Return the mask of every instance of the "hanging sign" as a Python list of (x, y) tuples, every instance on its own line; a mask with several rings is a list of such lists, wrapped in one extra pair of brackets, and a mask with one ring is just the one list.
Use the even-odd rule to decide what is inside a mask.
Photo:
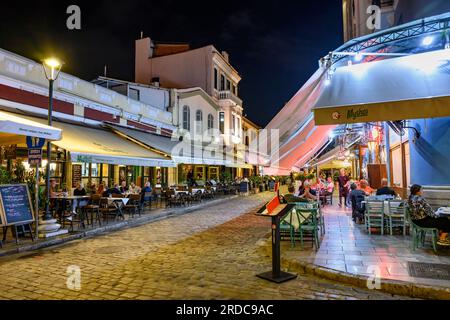
[(42, 149), (45, 144), (45, 139), (35, 137), (27, 136), (26, 140), (28, 148), (28, 163), (31, 165), (40, 165), (42, 161), (42, 153), (43, 155)]

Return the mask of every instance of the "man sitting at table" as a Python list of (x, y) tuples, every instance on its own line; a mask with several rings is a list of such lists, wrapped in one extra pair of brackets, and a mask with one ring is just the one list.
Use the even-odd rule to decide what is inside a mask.
[(119, 191), (120, 189), (120, 194), (122, 194), (126, 193), (129, 189), (127, 186), (125, 179), (124, 181), (122, 181), (121, 185)]
[(288, 187), (288, 194), (285, 194), (283, 197), (286, 203), (291, 203), (304, 202), (308, 202), (308, 200), (304, 198), (298, 197), (294, 195), (295, 189), (296, 188), (292, 185)]
[[(85, 196), (88, 194), (87, 193), (82, 182), (77, 182), (76, 184), (76, 188), (74, 189), (73, 194), (75, 196)], [(75, 215), (76, 213), (76, 209), (87, 205), (88, 204), (88, 200), (76, 200), (76, 199), (72, 201), (72, 211)]]
[(112, 188), (107, 189), (103, 194), (103, 196), (108, 197), (109, 197), (113, 194), (121, 194), (121, 191), (119, 187), (119, 184), (114, 184), (114, 187)]
[[(147, 181), (145, 184), (144, 188), (142, 188), (141, 195), (141, 201), (142, 203), (146, 201), (150, 201), (152, 200), (151, 196), (148, 196), (148, 194), (152, 193), (151, 183)], [(147, 197), (146, 195), (147, 193)]]
[(366, 193), (365, 195), (365, 192), (357, 187), (356, 183), (352, 183), (350, 187), (351, 190), (350, 194), (350, 198), (352, 206), (352, 218), (355, 223), (360, 224), (361, 224), (364, 219), (365, 206), (361, 203), (365, 200)]
[(396, 192), (392, 189), (388, 187), (388, 180), (385, 178), (384, 177), (381, 181), (381, 188), (377, 190), (376, 194), (377, 196), (388, 195), (392, 196), (395, 198), (397, 196)]
[(303, 193), (298, 196), (301, 198), (303, 198), (309, 200), (317, 200), (317, 194), (315, 190), (311, 189), (310, 182), (306, 181), (303, 184)]
[(128, 193), (135, 194), (139, 194), (141, 193), (141, 189), (138, 185), (137, 187), (136, 184), (132, 182), (130, 185), (130, 187), (128, 191), (130, 192)]

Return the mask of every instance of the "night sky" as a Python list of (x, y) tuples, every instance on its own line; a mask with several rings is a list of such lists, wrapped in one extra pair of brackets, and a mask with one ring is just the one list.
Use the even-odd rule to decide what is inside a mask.
[[(245, 112), (252, 121), (265, 126), (317, 68), (319, 59), (343, 42), (341, 0), (246, 1), (175, 1), (171, 0), (151, 1), (41, 1), (34, 3), (10, 0), (0, 19), (0, 47), (38, 61), (52, 53), (65, 61), (64, 71), (86, 80), (91, 80), (103, 74), (104, 65), (108, 66), (108, 77), (134, 81), (134, 42), (140, 35), (141, 30), (156, 41), (189, 42), (194, 48), (212, 44), (219, 50), (229, 51), (231, 64), (241, 73), (240, 95), (244, 102)], [(81, 24), (82, 29), (71, 31), (66, 28), (66, 8), (71, 4), (79, 5), (82, 13)]]

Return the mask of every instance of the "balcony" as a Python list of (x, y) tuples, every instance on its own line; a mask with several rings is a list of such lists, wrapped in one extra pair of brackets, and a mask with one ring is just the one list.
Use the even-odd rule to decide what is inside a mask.
[(219, 91), (218, 94), (218, 99), (221, 100), (230, 100), (241, 107), (242, 107), (243, 103), (241, 99), (236, 96), (230, 91)]

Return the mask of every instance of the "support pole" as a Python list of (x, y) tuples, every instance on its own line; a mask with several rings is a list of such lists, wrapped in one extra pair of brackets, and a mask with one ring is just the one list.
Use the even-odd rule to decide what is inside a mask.
[(384, 123), (385, 137), (386, 159), (386, 169), (388, 182), (388, 186), (392, 187), (391, 186), (391, 169), (390, 162), (391, 164), (390, 145), (390, 133), (389, 126), (387, 122)]
[(38, 164), (36, 164), (36, 173), (35, 192), (35, 235), (36, 239), (38, 239), (39, 231), (39, 187), (39, 169), (40, 165)]

